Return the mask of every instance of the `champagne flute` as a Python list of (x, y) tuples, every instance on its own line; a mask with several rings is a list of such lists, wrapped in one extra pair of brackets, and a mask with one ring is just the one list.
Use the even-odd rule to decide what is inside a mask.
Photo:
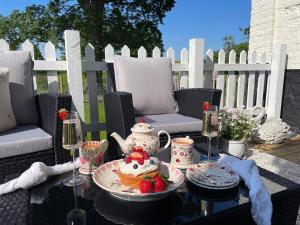
[(75, 208), (68, 213), (67, 218), (67, 224), (70, 225), (86, 225), (86, 211), (78, 208), (77, 193), (77, 187), (75, 186), (73, 186), (73, 190), (74, 198)]
[(214, 137), (218, 136), (219, 129), (218, 126), (218, 107), (214, 105), (210, 105), (207, 110), (204, 111), (203, 118), (202, 130), (202, 134), (207, 137), (209, 141), (208, 152), (208, 160), (211, 160), (211, 139)]
[(86, 225), (86, 212), (84, 210), (80, 209), (76, 209), (72, 210), (68, 213), (67, 218), (67, 224), (70, 225)]
[(63, 183), (67, 186), (74, 186), (79, 185), (85, 182), (86, 178), (82, 175), (76, 176), (75, 165), (75, 150), (81, 147), (83, 143), (82, 139), (82, 135), (81, 124), (78, 112), (73, 111), (69, 111), (67, 115), (67, 117), (63, 122), (63, 136), (62, 138), (63, 148), (70, 151), (72, 155), (73, 161), (73, 178), (69, 179)]

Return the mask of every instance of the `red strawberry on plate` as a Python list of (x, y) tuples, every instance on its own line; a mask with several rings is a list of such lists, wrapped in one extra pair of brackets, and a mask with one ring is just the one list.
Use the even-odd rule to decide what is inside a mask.
[(139, 165), (143, 165), (144, 163), (144, 159), (142, 158), (143, 159), (138, 159), (137, 161)]
[(58, 115), (59, 117), (62, 121), (67, 119), (68, 115), (68, 111), (64, 108), (63, 108), (59, 110)]
[(131, 157), (126, 157), (124, 160), (126, 164), (128, 164), (132, 162), (132, 161)]
[(147, 152), (143, 152), (144, 161), (145, 160), (146, 160), (150, 158), (148, 153)]
[(156, 176), (154, 179), (154, 191), (157, 192), (161, 192), (166, 190), (167, 186), (164, 180), (164, 179), (159, 176)]
[(141, 181), (140, 182), (140, 186), (139, 184), (140, 192), (143, 193), (150, 193), (154, 191), (154, 187), (152, 182), (148, 179), (146, 179)]

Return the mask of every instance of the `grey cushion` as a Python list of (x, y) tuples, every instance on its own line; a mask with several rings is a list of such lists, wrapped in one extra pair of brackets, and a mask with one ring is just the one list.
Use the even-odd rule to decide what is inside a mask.
[(40, 151), (45, 150), (52, 149), (53, 145), (52, 140), (52, 136), (47, 133), (40, 128), (35, 125), (29, 125), (25, 126), (20, 126), (13, 130), (9, 132), (0, 134), (0, 158), (4, 158), (14, 156), (26, 154)]
[[(170, 133), (192, 132), (200, 132), (202, 129), (202, 120), (177, 114), (160, 114), (158, 115), (148, 115), (144, 116), (144, 118), (145, 122), (151, 124), (155, 130), (155, 131), (164, 130)], [(136, 117), (136, 122), (140, 122), (141, 121), (141, 117)]]
[(169, 58), (135, 58), (117, 56), (114, 61), (115, 79), (117, 91), (123, 91), (132, 93), (133, 103), (136, 115), (146, 115), (168, 113), (176, 113), (178, 109), (177, 103), (174, 98), (174, 87), (171, 68), (171, 62)]
[(7, 68), (1, 68), (0, 66), (0, 133), (2, 132), (6, 132), (16, 127), (16, 122), (14, 114), (12, 109), (10, 97), (9, 88), (9, 72)]
[(7, 52), (0, 52), (0, 67), (7, 67), (10, 73), (9, 76), (9, 83), (11, 102), (12, 106), (16, 120), (18, 125), (32, 124), (36, 124), (38, 120), (34, 98), (33, 80), (32, 76), (33, 70), (33, 63), (31, 59), (30, 53), (25, 51), (11, 51)]

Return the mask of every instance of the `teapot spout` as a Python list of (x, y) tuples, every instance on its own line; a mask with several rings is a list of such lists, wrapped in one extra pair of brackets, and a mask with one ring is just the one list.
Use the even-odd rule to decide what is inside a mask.
[(122, 152), (127, 153), (128, 153), (130, 149), (129, 150), (129, 146), (126, 145), (125, 141), (118, 133), (114, 132), (110, 135), (110, 136), (114, 138), (118, 143), (121, 148)]

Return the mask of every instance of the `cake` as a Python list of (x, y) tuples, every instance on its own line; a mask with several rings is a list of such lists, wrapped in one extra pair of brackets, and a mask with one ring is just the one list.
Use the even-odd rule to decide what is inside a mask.
[(120, 179), (121, 184), (132, 187), (132, 188), (139, 189), (140, 182), (145, 179), (153, 179), (156, 177), (160, 175), (159, 172), (159, 162), (157, 158), (155, 157), (149, 157), (148, 153), (142, 150), (143, 149), (137, 149), (139, 150), (134, 150), (134, 151), (124, 158), (124, 160), (120, 162), (119, 168), (117, 173)]

